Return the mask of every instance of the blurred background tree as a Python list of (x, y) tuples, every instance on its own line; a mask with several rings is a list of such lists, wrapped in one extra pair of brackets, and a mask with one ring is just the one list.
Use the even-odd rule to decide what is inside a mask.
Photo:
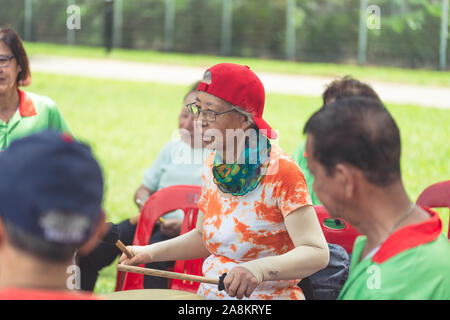
[[(121, 2), (121, 47), (193, 53), (214, 54), (223, 54), (223, 16), (224, 1), (230, 1), (231, 9), (230, 55), (236, 56), (286, 59), (286, 10), (288, 0), (113, 0)], [(443, 0), (369, 0), (366, 4), (378, 6), (381, 14), (380, 29), (368, 30), (367, 45), (367, 63), (371, 64), (417, 68), (438, 68)], [(360, 0), (296, 0), (294, 16), (295, 30), (295, 60), (328, 62), (353, 63), (357, 62)], [(11, 24), (24, 36), (26, 21), (25, 8), (27, 1), (32, 7), (31, 29), (28, 41), (59, 43), (67, 43), (66, 10), (70, 2), (81, 7), (81, 29), (75, 32), (75, 43), (79, 45), (100, 46), (104, 43), (102, 39), (104, 0), (0, 0), (0, 25)], [(167, 34), (166, 11), (170, 2), (174, 5), (173, 34)], [(167, 36), (171, 36), (170, 46), (165, 45)], [(447, 60), (450, 60), (450, 50), (446, 50)]]

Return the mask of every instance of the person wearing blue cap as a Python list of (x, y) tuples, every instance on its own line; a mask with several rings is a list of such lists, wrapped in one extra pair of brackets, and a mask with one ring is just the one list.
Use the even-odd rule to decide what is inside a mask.
[(47, 300), (60, 299), (68, 300), (77, 299), (96, 299), (93, 295), (77, 291), (70, 291), (68, 286), (72, 261), (75, 251), (88, 252), (94, 248), (104, 232), (105, 216), (102, 207), (104, 181), (102, 171), (88, 146), (73, 140), (70, 135), (47, 130), (12, 142), (0, 155), (0, 299), (43, 299)]

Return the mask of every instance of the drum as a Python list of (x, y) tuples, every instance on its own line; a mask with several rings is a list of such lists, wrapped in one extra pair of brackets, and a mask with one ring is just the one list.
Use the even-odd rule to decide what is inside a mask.
[(132, 290), (118, 291), (111, 293), (100, 295), (108, 300), (205, 300), (205, 298), (194, 293), (179, 290), (163, 289), (142, 289), (138, 290)]

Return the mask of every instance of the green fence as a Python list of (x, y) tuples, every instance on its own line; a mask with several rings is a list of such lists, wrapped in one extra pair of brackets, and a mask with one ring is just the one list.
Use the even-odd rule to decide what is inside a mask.
[[(109, 35), (113, 46), (118, 47), (222, 55), (257, 57), (310, 61), (370, 64), (416, 68), (449, 70), (450, 52), (447, 48), (448, 38), (448, 0), (226, 0), (0, 0), (0, 25), (9, 24), (16, 28), (26, 40), (31, 41), (99, 46), (104, 46)], [(67, 10), (74, 7), (79, 9), (79, 28), (68, 28), (68, 23), (76, 19), (77, 10)], [(106, 13), (109, 7), (112, 14)], [(107, 27), (109, 18), (111, 28)]]

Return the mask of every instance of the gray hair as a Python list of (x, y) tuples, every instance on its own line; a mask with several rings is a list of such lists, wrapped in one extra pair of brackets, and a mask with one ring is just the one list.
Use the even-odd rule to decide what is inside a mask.
[(253, 114), (249, 112), (244, 110), (241, 107), (233, 105), (232, 104), (232, 108), (246, 117), (249, 122), (253, 125), (255, 125), (255, 123), (253, 119)]

